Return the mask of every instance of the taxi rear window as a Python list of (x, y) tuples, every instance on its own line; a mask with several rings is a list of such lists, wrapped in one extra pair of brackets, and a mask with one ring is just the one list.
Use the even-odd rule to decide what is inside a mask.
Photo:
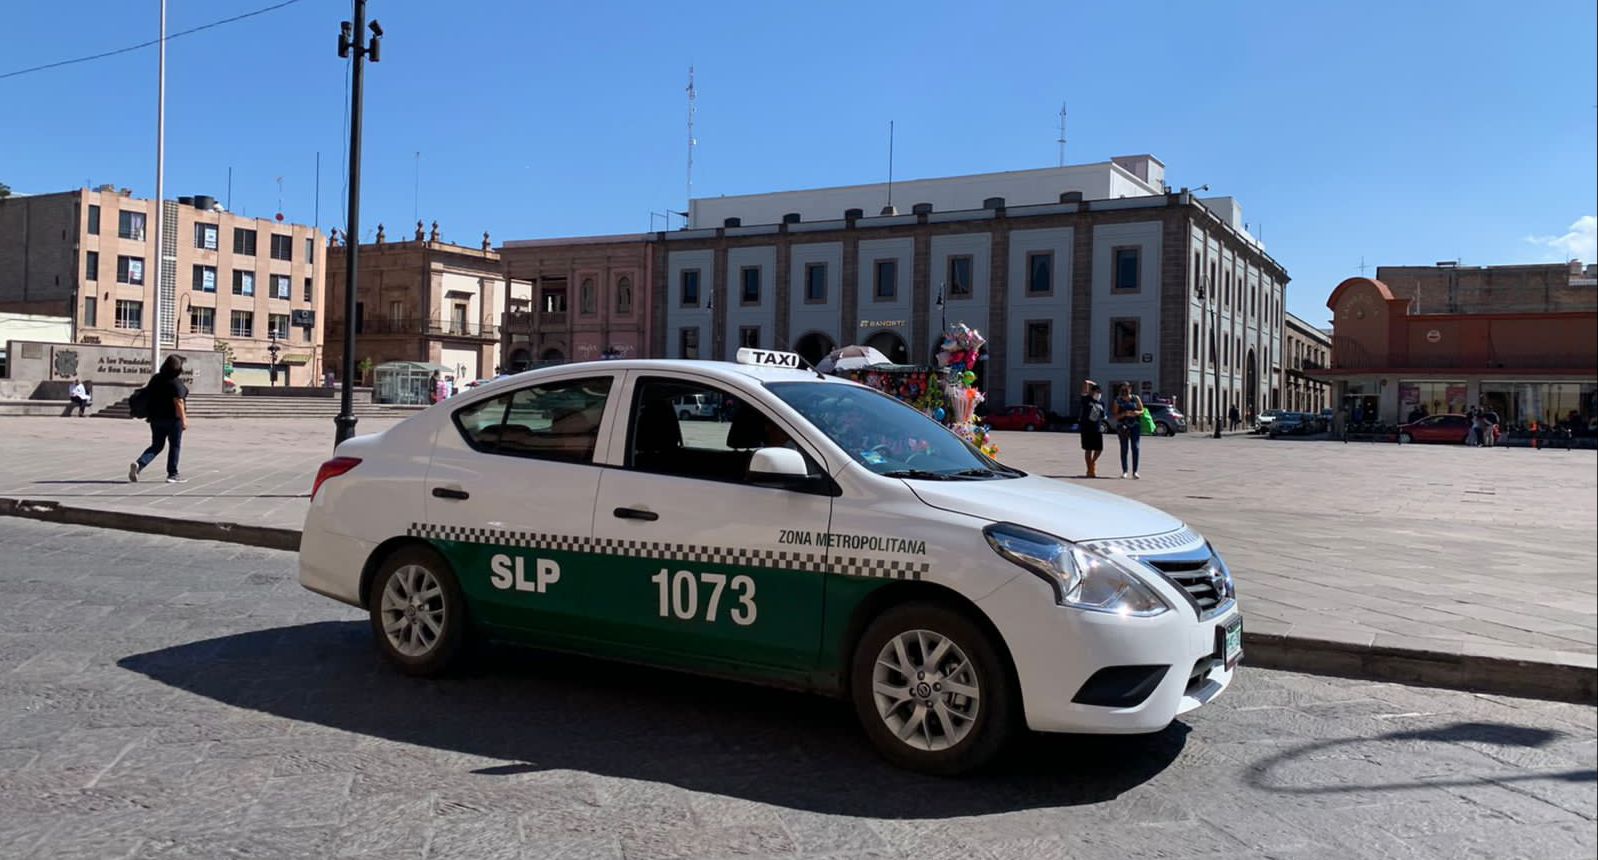
[(455, 424), (469, 446), (483, 453), (576, 463), (591, 463), (598, 437), (600, 424), (613, 382), (612, 376), (565, 380), (520, 389), (505, 395), (465, 406), (453, 414)]

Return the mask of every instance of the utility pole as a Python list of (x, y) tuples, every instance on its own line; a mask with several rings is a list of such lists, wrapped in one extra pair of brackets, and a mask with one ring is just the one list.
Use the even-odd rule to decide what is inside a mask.
[(155, 265), (153, 273), (151, 332), (151, 373), (159, 371), (161, 362), (161, 313), (164, 261), (164, 138), (165, 102), (166, 16), (166, 0), (161, 0), (159, 17), (158, 68), (158, 106), (156, 156), (155, 221)]
[(1066, 129), (1067, 112), (1065, 103), (1062, 104), (1059, 114), (1059, 135), (1057, 142), (1059, 148), (1058, 163), (1061, 168), (1065, 165)]
[[(338, 44), (338, 55), (342, 58), (352, 58), (348, 205), (346, 229), (346, 262), (345, 325), (340, 412), (335, 418), (335, 445), (352, 438), (357, 420), (353, 413), (353, 391), (355, 375), (355, 326), (359, 238), (359, 210), (363, 77), (363, 59), (379, 62), (382, 27), (375, 19), (368, 24), (365, 20), (366, 0), (354, 0), (354, 22), (342, 21)], [(371, 37), (368, 41), (361, 34), (362, 29), (370, 29)]]

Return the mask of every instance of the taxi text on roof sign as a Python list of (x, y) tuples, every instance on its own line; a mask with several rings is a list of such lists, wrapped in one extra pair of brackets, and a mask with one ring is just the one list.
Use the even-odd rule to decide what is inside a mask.
[(765, 350), (745, 347), (739, 349), (736, 355), (736, 361), (740, 364), (773, 367), (801, 369), (801, 356), (796, 353), (783, 351)]

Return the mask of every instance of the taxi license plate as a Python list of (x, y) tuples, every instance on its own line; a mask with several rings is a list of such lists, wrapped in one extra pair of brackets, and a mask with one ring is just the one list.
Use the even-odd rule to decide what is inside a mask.
[(1216, 628), (1217, 644), (1218, 655), (1223, 662), (1226, 669), (1230, 670), (1235, 667), (1239, 660), (1242, 652), (1242, 617), (1235, 617), (1225, 625)]

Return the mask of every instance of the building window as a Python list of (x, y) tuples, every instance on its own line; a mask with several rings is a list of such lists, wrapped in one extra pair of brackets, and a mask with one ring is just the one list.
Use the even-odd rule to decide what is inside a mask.
[(314, 287), (312, 278), (306, 276), (303, 283), (303, 301), (311, 304), (314, 300)]
[(1113, 280), (1112, 291), (1119, 293), (1134, 293), (1140, 291), (1140, 248), (1135, 247), (1115, 248), (1113, 254)]
[(757, 267), (743, 267), (740, 271), (740, 299), (742, 304), (751, 305), (759, 304), (761, 296), (761, 269)]
[(593, 279), (587, 278), (582, 281), (580, 288), (580, 305), (581, 313), (585, 315), (594, 315), (597, 311), (597, 296)]
[(680, 271), (680, 305), (696, 307), (699, 305), (700, 286), (700, 271), (696, 269)]
[(680, 357), (684, 359), (699, 359), (699, 328), (682, 328), (679, 334), (679, 349)]
[(85, 280), (93, 282), (98, 280), (99, 254), (97, 251), (86, 251), (85, 264), (84, 268)]
[(546, 314), (564, 314), (567, 309), (567, 298), (565, 289), (550, 289), (543, 292), (543, 309)]
[(92, 204), (88, 206), (87, 221), (87, 233), (91, 235), (99, 235), (100, 231), (101, 209), (99, 205)]
[(895, 299), (897, 294), (897, 260), (877, 260), (874, 265), (874, 298), (879, 301), (891, 301)]
[(136, 330), (142, 329), (142, 314), (143, 302), (136, 300), (117, 300), (116, 309), (115, 328), (119, 329)]
[(1203, 270), (1201, 253), (1196, 251), (1194, 254), (1193, 271), (1193, 287), (1196, 296), (1203, 291)]
[(451, 312), (451, 332), (458, 335), (467, 335), (469, 306), (464, 303), (457, 303), (452, 305)]
[(196, 291), (215, 293), (217, 289), (217, 270), (215, 266), (195, 265), (193, 269), (193, 279), (192, 288)]
[(235, 270), (233, 276), (232, 292), (236, 295), (251, 296), (255, 295), (255, 274), (251, 272)]
[(314, 262), (314, 254), (315, 244), (314, 239), (309, 237), (304, 240), (305, 250), (305, 262), (311, 266)]
[(215, 309), (210, 307), (190, 307), (189, 334), (215, 335)]
[(1117, 318), (1111, 320), (1111, 362), (1134, 362), (1138, 360), (1138, 348), (1139, 320), (1135, 318)]
[(810, 303), (823, 303), (827, 301), (827, 268), (825, 263), (811, 263), (805, 265), (805, 302)]
[(292, 293), (292, 281), (289, 275), (272, 274), (270, 278), (270, 288), (269, 297), (275, 299), (290, 300)]
[(271, 259), (283, 261), (292, 261), (292, 237), (288, 235), (270, 234), (270, 255)]
[(1192, 324), (1192, 353), (1191, 357), (1192, 361), (1196, 363), (1199, 359), (1199, 346), (1200, 336), (1198, 323)]
[(205, 223), (195, 223), (195, 248), (214, 251), (218, 249), (218, 239), (219, 229), (218, 225)]
[(233, 231), (233, 253), (239, 255), (256, 256), (256, 231), (236, 228)]
[(1027, 294), (1032, 295), (1042, 295), (1051, 293), (1053, 289), (1053, 252), (1036, 252), (1027, 255)]
[(397, 331), (399, 326), (401, 326), (405, 317), (405, 304), (401, 301), (391, 301), (389, 305), (389, 321), (392, 327)]
[(961, 255), (948, 257), (947, 286), (947, 295), (952, 298), (963, 297), (969, 297), (972, 293), (973, 258), (968, 255)]
[(1051, 386), (1049, 382), (1030, 381), (1023, 383), (1023, 405), (1036, 406), (1046, 411), (1050, 408), (1051, 400)]
[(122, 284), (139, 285), (144, 285), (144, 261), (142, 257), (123, 256), (118, 256), (117, 267), (117, 282)]
[(757, 326), (746, 326), (740, 327), (739, 334), (739, 347), (760, 348), (760, 328)]
[(253, 338), (253, 312), (244, 310), (232, 310), (230, 320), (230, 335), (234, 337)]
[(290, 317), (286, 314), (268, 314), (268, 336), (273, 339), (285, 341), (289, 340), (289, 327)]
[(621, 315), (629, 315), (632, 311), (632, 291), (630, 279), (624, 276), (618, 280), (616, 295), (616, 314)]
[(98, 306), (98, 298), (90, 294), (85, 300), (83, 315), (83, 326), (86, 328), (93, 328), (97, 327)]
[(118, 236), (121, 238), (141, 241), (145, 239), (146, 217), (145, 212), (119, 211), (118, 224)]
[(1223, 302), (1226, 307), (1230, 308), (1231, 302), (1231, 272), (1227, 271), (1223, 273)]
[(1051, 339), (1051, 321), (1028, 321), (1025, 325), (1025, 363), (1046, 363), (1051, 361), (1052, 348)]

